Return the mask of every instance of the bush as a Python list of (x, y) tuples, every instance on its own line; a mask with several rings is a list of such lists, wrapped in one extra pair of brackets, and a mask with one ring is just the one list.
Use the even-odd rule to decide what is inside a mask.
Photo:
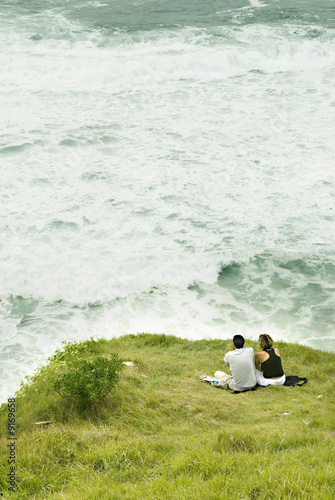
[(123, 363), (117, 354), (112, 354), (109, 359), (101, 356), (97, 356), (91, 360), (79, 359), (73, 359), (66, 362), (66, 371), (55, 379), (54, 386), (57, 392), (64, 398), (70, 398), (81, 406), (87, 406), (94, 403), (97, 403), (103, 399), (117, 383), (119, 379), (118, 373), (123, 369)]

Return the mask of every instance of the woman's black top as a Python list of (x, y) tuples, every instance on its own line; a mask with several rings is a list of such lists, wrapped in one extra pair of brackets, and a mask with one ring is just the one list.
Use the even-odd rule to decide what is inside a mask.
[(265, 361), (261, 363), (261, 368), (263, 372), (263, 376), (266, 378), (280, 377), (284, 375), (284, 371), (283, 370), (281, 361), (281, 357), (277, 355), (276, 354), (273, 348), (268, 350), (265, 349), (263, 350), (269, 354), (269, 358)]

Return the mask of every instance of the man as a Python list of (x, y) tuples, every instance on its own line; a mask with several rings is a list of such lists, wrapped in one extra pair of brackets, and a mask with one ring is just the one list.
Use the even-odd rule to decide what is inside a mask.
[(220, 371), (215, 372), (214, 376), (215, 378), (204, 376), (200, 377), (204, 382), (208, 382), (221, 388), (229, 389), (240, 392), (252, 389), (256, 384), (256, 377), (254, 359), (254, 349), (251, 347), (243, 348), (244, 344), (244, 338), (240, 335), (235, 335), (233, 338), (233, 351), (230, 351), (225, 355), (224, 360), (228, 365), (231, 371), (232, 376)]

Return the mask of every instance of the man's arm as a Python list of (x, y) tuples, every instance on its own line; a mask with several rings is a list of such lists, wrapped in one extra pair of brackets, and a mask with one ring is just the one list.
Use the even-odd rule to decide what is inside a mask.
[(229, 358), (228, 354), (230, 353), (227, 353), (224, 357), (224, 361), (228, 366), (230, 368), (229, 362)]

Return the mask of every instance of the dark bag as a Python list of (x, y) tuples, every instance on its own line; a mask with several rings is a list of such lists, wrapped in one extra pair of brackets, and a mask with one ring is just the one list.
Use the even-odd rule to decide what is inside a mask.
[(286, 376), (286, 379), (284, 385), (293, 387), (294, 386), (301, 386), (307, 383), (307, 378), (303, 378), (296, 376)]

